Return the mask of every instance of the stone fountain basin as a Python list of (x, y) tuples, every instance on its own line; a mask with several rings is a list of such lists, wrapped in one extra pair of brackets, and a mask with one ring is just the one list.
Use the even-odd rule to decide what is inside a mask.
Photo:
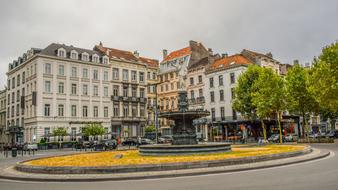
[(214, 153), (229, 152), (231, 151), (231, 145), (228, 143), (207, 143), (209, 144), (205, 144), (183, 145), (144, 145), (140, 146), (139, 151), (139, 153), (143, 156), (156, 156), (183, 155), (204, 154)]

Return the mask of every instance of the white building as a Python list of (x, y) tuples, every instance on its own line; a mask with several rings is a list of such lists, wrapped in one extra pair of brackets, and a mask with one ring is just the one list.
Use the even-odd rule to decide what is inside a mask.
[[(204, 89), (205, 93), (205, 102), (206, 100), (205, 108), (212, 114), (208, 117), (209, 125), (209, 140), (224, 140), (222, 139), (212, 139), (212, 137), (221, 136), (220, 138), (224, 137), (225, 130), (224, 125), (228, 122), (233, 122), (242, 119), (232, 108), (232, 101), (234, 97), (234, 89), (236, 85), (238, 77), (246, 70), (248, 65), (252, 62), (240, 54), (236, 54), (238, 55), (226, 56), (217, 60), (207, 68), (206, 73), (206, 84)], [(216, 131), (222, 131), (223, 135), (219, 134), (215, 135), (211, 130), (215, 127), (222, 128)]]
[(50, 134), (57, 128), (64, 127), (69, 135), (68, 140), (75, 140), (80, 137), (77, 135), (86, 124), (94, 122), (102, 124), (109, 133), (111, 120), (110, 115), (112, 108), (110, 100), (110, 88), (111, 72), (108, 57), (100, 52), (91, 50), (78, 48), (61, 44), (52, 43), (44, 49), (31, 49), (16, 61), (10, 64), (7, 74), (8, 78), (7, 105), (7, 124), (9, 128), (15, 129), (15, 142), (39, 142), (41, 138), (45, 138), (50, 141)]

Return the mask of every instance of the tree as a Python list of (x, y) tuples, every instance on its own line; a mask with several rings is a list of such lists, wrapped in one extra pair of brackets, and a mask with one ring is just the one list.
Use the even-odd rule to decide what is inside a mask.
[(93, 123), (89, 124), (88, 124), (83, 128), (83, 132), (84, 136), (88, 137), (91, 136), (100, 136), (105, 134), (105, 130), (101, 124)]
[(310, 82), (311, 84), (310, 89), (319, 105), (321, 110), (325, 112), (327, 116), (331, 117), (332, 121), (334, 122), (338, 114), (338, 95), (337, 97), (338, 91), (338, 42), (335, 43), (323, 48), (322, 52), (320, 56), (314, 60), (314, 65), (311, 71)]
[(300, 66), (297, 63), (294, 67), (289, 70), (286, 76), (285, 81), (286, 87), (286, 91), (287, 97), (286, 95), (287, 105), (288, 111), (301, 115), (302, 115), (303, 119), (302, 132), (302, 136), (304, 137), (305, 128), (308, 129), (306, 115), (314, 110), (317, 104), (312, 93), (310, 92), (309, 85), (310, 87), (309, 80), (309, 71)]
[(67, 132), (65, 128), (60, 127), (60, 128), (55, 129), (53, 132), (53, 136), (62, 137), (63, 137), (67, 135)]
[(150, 125), (146, 127), (145, 130), (146, 133), (151, 133), (156, 131), (154, 130), (156, 130), (154, 125)]
[(233, 101), (233, 108), (246, 118), (250, 120), (254, 120), (258, 117), (257, 116), (255, 112), (256, 108), (257, 107), (253, 105), (252, 99), (252, 95), (255, 90), (255, 86), (254, 85), (255, 83), (258, 79), (262, 68), (256, 65), (250, 65), (246, 71), (242, 74), (239, 77), (237, 81), (238, 84), (234, 90), (235, 94), (235, 98)]
[(254, 87), (255, 91), (252, 94), (252, 103), (256, 108), (256, 112), (261, 121), (264, 132), (263, 130), (264, 136), (265, 141), (266, 139), (266, 132), (263, 120), (267, 118), (271, 118), (274, 116), (276, 117), (277, 123), (279, 130), (280, 143), (282, 143), (282, 139), (281, 122), (280, 124), (282, 113), (285, 109), (285, 88), (283, 79), (271, 69), (267, 68), (262, 68), (258, 80), (254, 83)]

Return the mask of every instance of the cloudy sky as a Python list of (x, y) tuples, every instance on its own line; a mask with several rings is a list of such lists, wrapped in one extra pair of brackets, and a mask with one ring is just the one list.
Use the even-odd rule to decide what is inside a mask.
[(262, 52), (272, 52), (275, 58), (286, 64), (297, 58), (302, 62), (311, 62), (314, 56), (318, 55), (322, 47), (338, 40), (338, 0), (330, 0), (222, 0), (130, 0), (112, 1), (95, 0), (90, 1), (84, 0), (57, 0), (53, 1), (41, 0), (2, 0), (0, 4), (0, 88), (5, 84), (5, 74), (9, 63), (32, 47), (45, 48), (49, 43), (56, 42), (86, 48), (91, 48), (100, 41), (106, 46), (133, 51), (138, 50), (142, 56), (146, 56), (162, 60), (162, 48), (170, 51), (187, 46), (189, 40), (198, 41), (220, 53), (226, 52), (230, 54), (239, 52), (244, 48)]

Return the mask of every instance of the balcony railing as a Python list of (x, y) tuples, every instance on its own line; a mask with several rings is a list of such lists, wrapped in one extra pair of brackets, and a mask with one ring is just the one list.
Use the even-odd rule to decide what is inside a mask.
[(205, 103), (205, 99), (202, 95), (202, 97), (192, 98), (194, 99), (189, 99), (189, 104), (200, 104)]

